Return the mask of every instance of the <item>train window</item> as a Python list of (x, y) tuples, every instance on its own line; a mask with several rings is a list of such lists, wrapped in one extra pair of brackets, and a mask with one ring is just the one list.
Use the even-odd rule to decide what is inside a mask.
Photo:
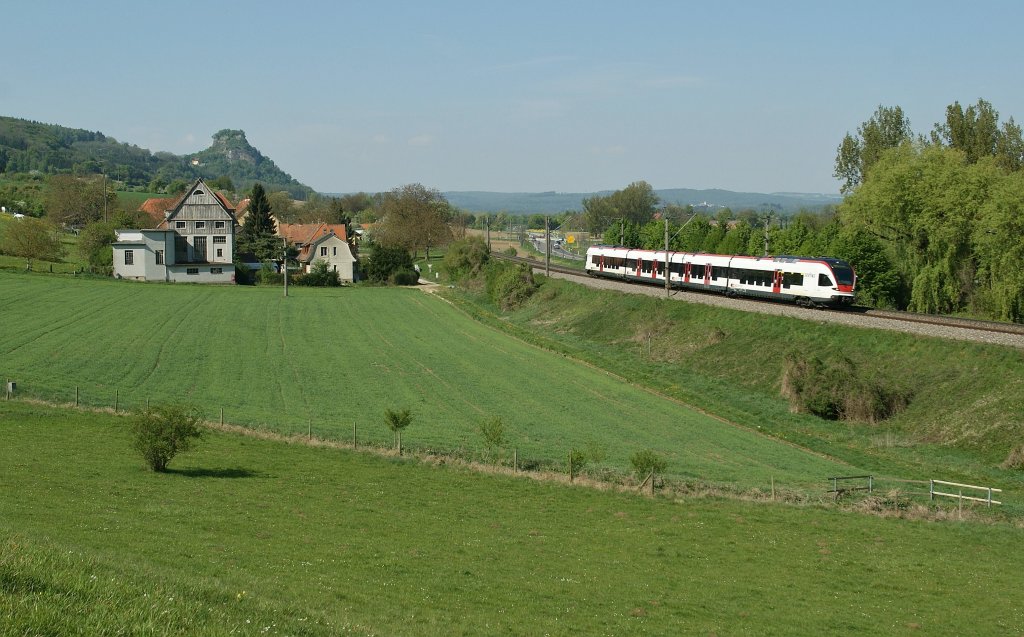
[(803, 275), (799, 273), (792, 273), (788, 272), (783, 274), (783, 287), (788, 288), (794, 285), (801, 285), (803, 282)]
[(600, 260), (599, 256), (595, 254), (592, 257), (592, 264), (594, 265), (598, 265)]
[(626, 259), (626, 267), (629, 269), (634, 269), (636, 268), (637, 260), (635, 259)]
[(642, 262), (641, 269), (642, 271), (647, 272), (651, 270), (652, 266), (652, 262), (649, 260), (643, 260)]
[(691, 264), (691, 272), (690, 276), (693, 278), (704, 278), (705, 274), (705, 264)]
[(818, 285), (822, 287), (833, 287), (833, 283), (829, 276), (823, 273), (819, 274), (818, 281)]
[(833, 271), (840, 285), (853, 285), (854, 281), (854, 275), (852, 269), (847, 266), (837, 265), (833, 267)]

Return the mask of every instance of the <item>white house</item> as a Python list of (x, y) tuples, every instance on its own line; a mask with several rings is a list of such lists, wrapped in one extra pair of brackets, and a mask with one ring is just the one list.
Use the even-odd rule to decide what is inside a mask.
[(113, 265), (115, 277), (151, 281), (170, 281), (212, 283), (234, 283), (233, 258), (235, 225), (234, 208), (226, 198), (210, 189), (200, 178), (177, 200), (172, 201), (164, 213), (164, 219), (154, 229), (134, 230), (117, 230), (117, 240), (113, 245)]
[(297, 258), (306, 273), (310, 272), (314, 263), (321, 260), (327, 262), (329, 269), (338, 273), (340, 279), (344, 282), (352, 282), (354, 278), (356, 260), (347, 241), (345, 224), (285, 224), (278, 225), (278, 233), (290, 243), (299, 247), (299, 254)]

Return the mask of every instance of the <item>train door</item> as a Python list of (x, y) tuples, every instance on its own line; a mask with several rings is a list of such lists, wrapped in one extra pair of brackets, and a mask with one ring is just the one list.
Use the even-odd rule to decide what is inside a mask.
[(658, 267), (659, 263), (657, 259), (654, 259), (652, 263), (651, 278), (656, 279), (658, 275)]
[(605, 259), (605, 255), (601, 254), (599, 260), (599, 272), (603, 273), (604, 271)]
[(709, 264), (705, 264), (704, 279), (703, 281), (705, 285), (709, 285), (711, 280), (711, 275), (713, 267), (709, 262)]
[(690, 283), (691, 266), (690, 262), (684, 264), (684, 268), (683, 283)]
[(775, 270), (773, 278), (773, 283), (772, 292), (777, 294), (781, 292), (782, 283), (783, 277), (783, 272), (780, 270)]

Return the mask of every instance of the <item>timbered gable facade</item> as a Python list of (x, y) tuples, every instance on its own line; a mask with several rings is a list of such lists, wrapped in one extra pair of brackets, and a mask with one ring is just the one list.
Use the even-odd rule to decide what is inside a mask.
[(140, 230), (117, 230), (118, 239), (114, 244), (114, 273), (116, 277), (146, 280), (214, 283), (234, 283), (233, 249), (236, 224), (233, 206), (225, 197), (209, 188), (200, 178), (164, 212), (163, 219), (154, 229)]

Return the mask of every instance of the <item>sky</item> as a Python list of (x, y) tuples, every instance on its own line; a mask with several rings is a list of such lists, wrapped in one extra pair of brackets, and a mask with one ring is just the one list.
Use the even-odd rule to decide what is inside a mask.
[(843, 2), (642, 1), (356, 1), (110, 1), (0, 0), (0, 114), (95, 131), (150, 150), (187, 154), (208, 148), (213, 134), (224, 128), (244, 130), (249, 142), (295, 178), (321, 192), (379, 192), (416, 182), (442, 191), (591, 192), (620, 189), (641, 179), (658, 188), (714, 188), (750, 192), (838, 193), (840, 183), (832, 176), (837, 146), (881, 105), (902, 107), (916, 132), (928, 133), (952, 103), (990, 102), (1004, 120), (1024, 121), (1024, 48), (1020, 41), (1024, 2), (984, 0), (965, 2), (899, 0)]

